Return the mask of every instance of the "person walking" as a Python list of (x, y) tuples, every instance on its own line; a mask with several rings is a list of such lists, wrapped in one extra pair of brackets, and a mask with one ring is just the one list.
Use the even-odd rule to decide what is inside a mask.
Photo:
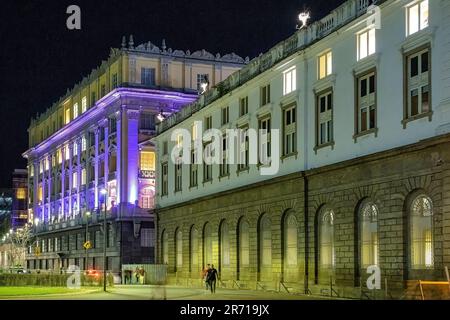
[(216, 269), (215, 270), (214, 265), (211, 265), (211, 267), (208, 272), (208, 276), (207, 276), (210, 289), (211, 289), (211, 293), (215, 293), (216, 289), (216, 282), (218, 279), (218, 273)]
[(202, 270), (202, 278), (205, 284), (206, 291), (207, 290), (209, 289), (208, 284), (209, 286), (208, 279), (208, 273), (210, 268), (210, 264), (206, 264), (208, 265)]

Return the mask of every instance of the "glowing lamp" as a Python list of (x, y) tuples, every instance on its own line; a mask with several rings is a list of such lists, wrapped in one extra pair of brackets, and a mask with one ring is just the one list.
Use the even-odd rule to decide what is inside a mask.
[(296, 28), (300, 29), (304, 27), (306, 27), (307, 23), (307, 19), (308, 21), (310, 18), (310, 13), (308, 12), (303, 12), (299, 14), (298, 18), (301, 23), (301, 26)]

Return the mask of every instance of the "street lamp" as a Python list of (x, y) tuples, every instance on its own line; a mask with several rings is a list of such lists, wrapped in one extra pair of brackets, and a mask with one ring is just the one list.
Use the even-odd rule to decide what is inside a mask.
[[(85, 213), (86, 221), (86, 233), (85, 240), (86, 238), (85, 245), (89, 240), (89, 235), (88, 230), (89, 218), (91, 214), (90, 211), (86, 211)], [(86, 245), (85, 249), (86, 250), (85, 265), (85, 270), (88, 270), (88, 251), (89, 249)]]
[(100, 192), (104, 197), (104, 207), (103, 226), (103, 289), (105, 293), (106, 291), (106, 243), (107, 239), (106, 235), (107, 231), (106, 227), (107, 227), (106, 219), (107, 199), (107, 191), (104, 187)]

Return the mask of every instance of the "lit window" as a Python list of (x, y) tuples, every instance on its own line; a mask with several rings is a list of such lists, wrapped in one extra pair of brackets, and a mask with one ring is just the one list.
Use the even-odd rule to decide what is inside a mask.
[(58, 164), (61, 164), (62, 162), (62, 151), (63, 150), (59, 149), (57, 151)]
[(81, 151), (86, 151), (87, 147), (87, 141), (85, 136), (84, 135), (81, 139)]
[(47, 157), (44, 161), (45, 167), (45, 171), (48, 171), (50, 166), (50, 163), (48, 158)]
[(76, 119), (78, 116), (78, 103), (75, 103), (73, 107), (73, 119)]
[(70, 108), (67, 108), (65, 111), (65, 124), (66, 124), (70, 123), (71, 119), (70, 112)]
[(358, 35), (358, 60), (364, 59), (365, 58), (375, 53), (376, 51), (376, 38), (375, 34), (376, 32), (374, 28), (369, 30), (368, 30)]
[(30, 177), (33, 177), (34, 175), (34, 166), (32, 165), (28, 168), (30, 168)]
[(411, 35), (415, 33), (428, 27), (429, 23), (429, 0), (423, 0), (407, 8), (407, 35)]
[(155, 170), (155, 153), (153, 152), (145, 151), (141, 151), (140, 154), (140, 169), (143, 170), (149, 170), (151, 171)]
[(322, 79), (332, 74), (332, 52), (330, 51), (328, 52), (323, 54), (319, 56), (318, 61), (318, 75), (319, 79)]
[(414, 269), (432, 268), (434, 264), (433, 243), (433, 212), (432, 201), (427, 197), (422, 195), (415, 198), (411, 203), (410, 222), (411, 259), (411, 267)]
[(75, 142), (73, 145), (73, 155), (76, 156), (78, 155), (78, 144)]
[(286, 95), (296, 90), (296, 69), (295, 67), (288, 70), (283, 73), (283, 95)]
[(86, 170), (84, 167), (81, 171), (81, 185), (86, 185)]
[(87, 98), (85, 95), (82, 99), (82, 113), (86, 112), (87, 108)]
[(66, 145), (65, 148), (65, 152), (64, 150), (65, 156), (65, 160), (69, 160), (70, 158), (70, 156), (69, 145)]
[(77, 172), (73, 172), (72, 177), (72, 187), (73, 189), (77, 188)]
[(18, 188), (16, 192), (16, 197), (18, 200), (22, 200), (26, 199), (26, 189), (24, 188)]
[(320, 216), (319, 227), (319, 238), (320, 250), (319, 254), (320, 260), (320, 264), (322, 268), (334, 268), (335, 264), (335, 256), (334, 233), (334, 212), (331, 210), (323, 210)]
[(360, 242), (361, 258), (361, 267), (367, 267), (373, 265), (378, 265), (378, 230), (377, 226), (378, 212), (377, 206), (373, 203), (365, 201), (362, 205), (360, 209), (360, 230), (361, 238)]

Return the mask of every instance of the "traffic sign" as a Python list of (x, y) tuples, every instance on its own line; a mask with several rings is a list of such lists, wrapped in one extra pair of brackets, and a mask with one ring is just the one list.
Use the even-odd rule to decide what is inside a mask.
[(90, 242), (89, 240), (87, 241), (83, 244), (83, 247), (87, 250), (91, 248), (92, 248), (91, 240)]

